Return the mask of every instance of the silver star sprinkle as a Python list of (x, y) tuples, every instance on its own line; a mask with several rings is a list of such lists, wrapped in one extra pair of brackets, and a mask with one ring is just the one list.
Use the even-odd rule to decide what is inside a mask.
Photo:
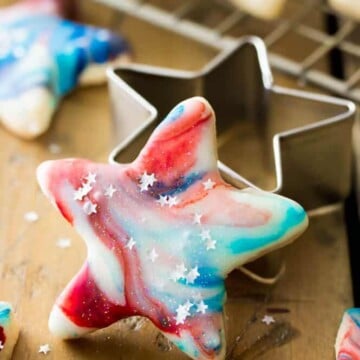
[(25, 212), (24, 217), (25, 221), (30, 222), (28, 223), (33, 223), (38, 221), (39, 220), (39, 216), (37, 212), (33, 211), (30, 211), (26, 213)]
[(71, 245), (71, 239), (67, 238), (59, 238), (57, 242), (56, 243), (57, 247), (62, 248), (62, 249), (69, 248)]
[(206, 242), (206, 250), (214, 250), (216, 247), (216, 240), (210, 238), (210, 240), (209, 238)]
[(92, 184), (96, 183), (96, 177), (97, 175), (95, 173), (89, 172), (87, 176), (85, 178), (88, 184)]
[(198, 224), (201, 225), (201, 220), (203, 215), (198, 213), (195, 213), (193, 216), (193, 222), (194, 224)]
[(193, 268), (192, 268), (185, 277), (187, 283), (189, 284), (193, 284), (194, 282), (200, 275), (198, 271), (198, 267), (197, 266)]
[(206, 229), (202, 229), (200, 236), (203, 241), (208, 240), (212, 239), (211, 238), (210, 231)]
[(184, 305), (183, 305), (186, 310), (187, 311), (189, 312), (191, 308), (191, 307), (195, 304), (191, 303), (188, 299)]
[(139, 182), (140, 191), (147, 191), (149, 188), (150, 187), (154, 185), (154, 184), (157, 180), (154, 174), (147, 174), (147, 172), (144, 172), (141, 177), (140, 181)]
[(166, 206), (167, 204), (168, 206), (168, 196), (160, 195), (158, 201), (157, 199), (157, 204), (158, 202), (161, 206), (162, 207)]
[(208, 179), (206, 179), (208, 180), (202, 183), (203, 185), (205, 190), (209, 190), (213, 189), (216, 184), (217, 183), (213, 182), (210, 178)]
[(275, 319), (271, 316), (267, 315), (265, 315), (262, 319), (261, 321), (267, 325), (269, 325), (273, 323), (275, 323)]
[(132, 249), (136, 244), (136, 243), (132, 237), (128, 240), (128, 243), (126, 244), (126, 248), (129, 248), (131, 251)]
[(81, 201), (85, 195), (83, 193), (83, 188), (81, 187), (79, 188), (76, 190), (75, 190), (73, 199), (77, 201)]
[(74, 196), (74, 200), (78, 200), (79, 201), (83, 200), (83, 199), (92, 189), (92, 187), (90, 183), (83, 183), (81, 187), (76, 190), (75, 189)]
[(205, 304), (203, 300), (202, 299), (200, 303), (196, 305), (197, 307), (196, 312), (200, 313), (205, 314), (207, 309), (208, 309), (208, 305)]
[(176, 325), (183, 324), (186, 319), (190, 314), (189, 312), (191, 305), (189, 308), (189, 304), (185, 303), (184, 305), (179, 305), (176, 311), (177, 314), (175, 319), (176, 321)]
[(85, 197), (92, 189), (91, 183), (86, 183), (82, 185), (82, 193)]
[(83, 209), (86, 215), (90, 215), (96, 213), (97, 213), (97, 204), (92, 203), (91, 201), (88, 201), (83, 205)]
[(112, 186), (114, 185), (109, 185), (105, 190), (104, 195), (109, 198), (112, 198), (114, 194), (117, 190)]
[(182, 264), (178, 265), (176, 265), (176, 270), (171, 275), (171, 280), (176, 281), (180, 279), (185, 278), (185, 274), (187, 270), (183, 262)]
[(152, 262), (154, 263), (158, 257), (159, 256), (154, 248), (153, 248), (149, 254), (148, 257), (151, 261)]
[(39, 353), (43, 353), (41, 354), (47, 355), (51, 350), (50, 346), (48, 345), (50, 344), (43, 344), (45, 345), (40, 345), (38, 352)]
[(62, 151), (62, 147), (58, 144), (54, 143), (50, 143), (52, 144), (49, 144), (48, 149), (51, 154), (56, 155), (61, 153)]

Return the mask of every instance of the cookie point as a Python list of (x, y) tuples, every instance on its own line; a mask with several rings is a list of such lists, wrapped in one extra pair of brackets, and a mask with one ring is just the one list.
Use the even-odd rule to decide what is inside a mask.
[(53, 335), (62, 339), (76, 338), (82, 335), (86, 330), (80, 328), (70, 321), (59, 307), (55, 305), (52, 310), (48, 322), (48, 327), (50, 331)]
[(41, 189), (45, 195), (48, 195), (48, 186), (49, 174), (53, 165), (54, 161), (50, 160), (43, 162), (37, 167), (36, 174), (37, 180), (39, 184)]

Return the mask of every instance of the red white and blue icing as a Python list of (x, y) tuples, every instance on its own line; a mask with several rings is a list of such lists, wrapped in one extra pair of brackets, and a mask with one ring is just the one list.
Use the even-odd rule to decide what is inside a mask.
[[(15, 117), (14, 124), (18, 117), (33, 119), (29, 112), (37, 110), (33, 107), (49, 107), (54, 111), (61, 98), (75, 88), (81, 76), (89, 66), (105, 64), (129, 52), (129, 47), (122, 37), (108, 30), (73, 22), (63, 18), (61, 0), (25, 0), (12, 6), (0, 9), (0, 116), (7, 127), (16, 132), (7, 121), (11, 122), (11, 117)], [(21, 104), (21, 95), (39, 89), (48, 91), (49, 96), (45, 97), (48, 104), (43, 104), (32, 99), (33, 106), (26, 106)], [(9, 114), (6, 108), (10, 100), (19, 98), (18, 107), (23, 107), (23, 113), (14, 115), (14, 111)], [(46, 129), (49, 124), (34, 125), (32, 130), (30, 123), (28, 133), (23, 137), (33, 137), (38, 135)], [(100, 82), (105, 80), (104, 73)]]
[(335, 347), (337, 360), (360, 360), (360, 308), (352, 308), (347, 310), (344, 314), (337, 336)]
[(75, 337), (107, 326), (128, 316), (139, 315), (149, 318), (159, 330), (193, 359), (225, 359), (225, 345), (223, 308), (226, 297), (224, 280), (229, 272), (241, 265), (295, 239), (307, 227), (307, 216), (302, 207), (293, 201), (277, 195), (252, 189), (239, 190), (224, 182), (218, 171), (214, 111), (204, 98), (195, 97), (180, 103), (156, 129), (135, 161), (129, 164), (99, 164), (80, 159), (69, 159), (45, 162), (37, 169), (38, 180), (44, 193), (85, 240), (88, 250), (88, 257), (83, 267), (59, 297), (50, 316), (49, 325), (52, 332), (64, 338)]
[(10, 321), (11, 308), (9, 304), (2, 302), (0, 302), (0, 352), (5, 346), (5, 345), (7, 338), (5, 330), (5, 328), (9, 325)]
[(10, 359), (15, 344), (17, 340), (18, 334), (18, 329), (16, 324), (14, 323), (13, 312), (11, 305), (9, 303), (0, 301), (0, 359)]

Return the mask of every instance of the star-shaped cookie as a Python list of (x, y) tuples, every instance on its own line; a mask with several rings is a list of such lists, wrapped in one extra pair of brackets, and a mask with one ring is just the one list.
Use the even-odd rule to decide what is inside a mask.
[(302, 207), (291, 200), (274, 194), (252, 189), (239, 190), (224, 182), (218, 171), (214, 111), (204, 98), (194, 97), (177, 105), (156, 129), (135, 161), (129, 164), (98, 164), (79, 159), (69, 159), (45, 162), (38, 169), (37, 176), (43, 192), (83, 237), (88, 247), (88, 258), (83, 267), (60, 296), (52, 311), (49, 322), (51, 331), (64, 338), (75, 337), (107, 326), (128, 316), (139, 315), (149, 318), (159, 330), (193, 359), (225, 359), (225, 345), (223, 308), (226, 297), (224, 280), (229, 272), (243, 264), (294, 240), (307, 227), (307, 216)]
[(25, 138), (34, 138), (46, 131), (50, 124), (51, 118), (61, 98), (74, 89), (77, 84), (93, 84), (105, 81), (105, 67), (111, 62), (118, 62), (128, 61), (129, 53), (129, 48), (126, 42), (119, 36), (105, 29), (97, 28), (73, 22), (63, 18), (63, 8), (60, 0), (25, 0), (12, 6), (0, 9), (0, 122), (8, 129), (19, 136)]

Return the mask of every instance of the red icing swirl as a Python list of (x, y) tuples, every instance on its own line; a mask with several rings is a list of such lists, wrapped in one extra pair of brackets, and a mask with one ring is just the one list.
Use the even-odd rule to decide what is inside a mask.
[[(5, 344), (6, 340), (5, 332), (4, 331), (3, 327), (0, 326), (0, 344), (3, 345)], [(1, 348), (0, 346), (0, 353), (2, 349)]]

